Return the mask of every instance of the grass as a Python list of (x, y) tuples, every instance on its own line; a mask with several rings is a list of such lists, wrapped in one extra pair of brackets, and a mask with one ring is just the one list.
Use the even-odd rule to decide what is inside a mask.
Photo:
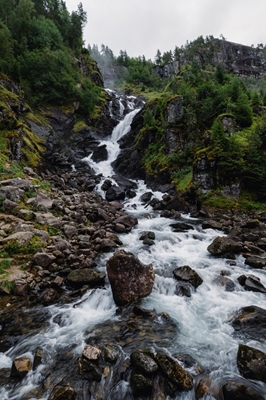
[(17, 254), (34, 254), (40, 249), (43, 247), (43, 243), (41, 243), (39, 238), (37, 236), (33, 236), (29, 243), (25, 245), (21, 244), (17, 241), (11, 241), (3, 246), (4, 250), (4, 251), (7, 255), (11, 257)]
[(0, 262), (0, 273), (1, 275), (5, 273), (6, 273), (6, 269), (10, 269), (9, 268), (11, 264), (11, 260), (9, 259), (4, 258), (4, 260), (3, 258)]

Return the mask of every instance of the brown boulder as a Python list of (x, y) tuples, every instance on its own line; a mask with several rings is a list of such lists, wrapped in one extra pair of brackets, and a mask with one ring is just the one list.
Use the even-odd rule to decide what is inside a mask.
[(242, 244), (226, 237), (216, 237), (213, 242), (209, 245), (207, 249), (212, 255), (217, 256), (223, 256), (240, 253), (242, 250)]
[(173, 272), (175, 279), (177, 279), (179, 281), (184, 281), (191, 284), (194, 288), (196, 288), (203, 283), (203, 281), (201, 277), (199, 276), (197, 272), (192, 269), (188, 266), (181, 266), (183, 267), (176, 268)]
[(127, 304), (149, 295), (152, 290), (155, 276), (152, 265), (145, 265), (141, 262), (132, 253), (128, 253), (122, 250), (115, 253), (107, 262), (107, 272), (113, 294), (114, 300), (118, 306)]
[(238, 349), (237, 358), (237, 366), (239, 371), (241, 375), (248, 379), (252, 379), (261, 381), (266, 383), (266, 354), (259, 350), (242, 344), (240, 344)]
[(25, 357), (22, 357), (15, 359), (12, 364), (11, 373), (12, 376), (17, 378), (22, 379), (26, 376), (31, 369), (31, 362), (29, 358)]
[(187, 371), (182, 368), (178, 362), (174, 360), (170, 357), (162, 353), (158, 353), (155, 358), (163, 374), (174, 386), (176, 390), (183, 390), (188, 391), (193, 388), (193, 379), (191, 375)]

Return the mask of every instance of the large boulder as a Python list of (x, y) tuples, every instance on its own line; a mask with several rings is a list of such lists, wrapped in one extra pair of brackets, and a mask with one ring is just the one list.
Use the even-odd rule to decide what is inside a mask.
[(231, 239), (226, 237), (221, 237), (217, 236), (214, 240), (208, 247), (207, 249), (212, 255), (217, 256), (226, 256), (240, 253), (242, 250), (242, 244)]
[(237, 366), (239, 371), (241, 375), (248, 379), (252, 379), (261, 381), (266, 383), (266, 354), (259, 350), (242, 344), (240, 344), (238, 349), (237, 358)]
[(242, 308), (238, 311), (236, 316), (232, 319), (231, 323), (235, 330), (243, 334), (247, 335), (253, 339), (261, 340), (266, 334), (266, 310), (256, 306), (248, 306)]
[(118, 306), (127, 304), (149, 295), (152, 290), (155, 276), (152, 265), (144, 265), (137, 257), (130, 253), (120, 250), (113, 255), (107, 262), (107, 272), (113, 294), (114, 300)]

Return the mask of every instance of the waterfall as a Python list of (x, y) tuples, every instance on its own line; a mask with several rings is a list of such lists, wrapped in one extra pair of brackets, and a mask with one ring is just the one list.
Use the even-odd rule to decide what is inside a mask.
[[(136, 197), (125, 201), (124, 208), (130, 215), (138, 218), (138, 225), (129, 233), (120, 236), (124, 249), (136, 255), (145, 264), (152, 264), (155, 272), (155, 282), (151, 295), (141, 301), (141, 307), (157, 314), (166, 313), (178, 328), (176, 332), (168, 334), (159, 318), (157, 323), (162, 325), (161, 337), (143, 334), (143, 341), (148, 340), (155, 352), (159, 350), (171, 355), (177, 353), (191, 354), (201, 365), (204, 371), (208, 371), (213, 380), (222, 380), (225, 376), (234, 377), (239, 376), (236, 363), (236, 357), (239, 341), (229, 322), (229, 317), (242, 307), (249, 305), (260, 306), (265, 301), (264, 294), (245, 291), (240, 285), (236, 285), (235, 290), (230, 292), (223, 287), (214, 283), (222, 271), (230, 271), (230, 278), (235, 282), (247, 269), (242, 256), (238, 256), (233, 265), (229, 265), (227, 259), (212, 258), (206, 249), (216, 236), (221, 236), (221, 232), (211, 229), (202, 229), (200, 221), (182, 213), (181, 219), (191, 225), (192, 229), (186, 232), (175, 232), (171, 226), (173, 220), (159, 216), (151, 207), (143, 204), (140, 196), (148, 190), (143, 181), (139, 181)], [(129, 362), (130, 351), (142, 348), (142, 343), (130, 339), (132, 325), (128, 324), (121, 328), (125, 316), (118, 314), (118, 309), (114, 302), (110, 286), (107, 281), (105, 287), (87, 290), (78, 303), (47, 306), (45, 312), (49, 314), (45, 328), (21, 338), (17, 345), (13, 346), (5, 353), (0, 353), (0, 368), (10, 368), (13, 360), (17, 357), (28, 356), (32, 361), (37, 348), (42, 348), (45, 356), (41, 364), (19, 383), (0, 387), (0, 399), (5, 400), (16, 400), (31, 399), (48, 400), (52, 386), (60, 382), (59, 377), (53, 379), (53, 373), (56, 368), (62, 368), (61, 379), (68, 373), (77, 369), (77, 360), (80, 355), (88, 338), (97, 343), (101, 341), (105, 344), (116, 340), (123, 362)], [(100, 143), (106, 145), (108, 152), (108, 159), (97, 164), (88, 156), (84, 160), (90, 164), (97, 174), (102, 174), (102, 179), (111, 178), (114, 173), (111, 163), (115, 160), (119, 152), (118, 140), (129, 131), (131, 123), (139, 108), (132, 110), (114, 129), (110, 137)], [(177, 283), (173, 276), (173, 270), (187, 264), (201, 276), (203, 283), (189, 297), (176, 295)], [(117, 376), (113, 376), (115, 384), (111, 384), (112, 377), (101, 379), (103, 399), (117, 400), (121, 399), (133, 399), (126, 373), (120, 370), (121, 379), (117, 381)], [(154, 245), (146, 247), (140, 239), (141, 232), (150, 231), (155, 234)], [(77, 400), (94, 399), (86, 390), (86, 379), (84, 379)], [(265, 352), (266, 343), (241, 338), (241, 343), (253, 345)], [(188, 392), (176, 394), (175, 399), (190, 400), (195, 399), (193, 390)], [(99, 261), (99, 269), (105, 270), (106, 261), (111, 257), (112, 253), (105, 253)], [(255, 271), (262, 283), (266, 285), (265, 271)], [(162, 198), (162, 193), (153, 192), (153, 197)], [(35, 391), (39, 386), (43, 388), (36, 398)], [(34, 312), (41, 314), (44, 310), (39, 306)], [(204, 399), (211, 399), (211, 396), (205, 395)], [(133, 103), (130, 97), (130, 109)], [(57, 358), (62, 358), (61, 364)], [(124, 336), (118, 337), (118, 333)]]

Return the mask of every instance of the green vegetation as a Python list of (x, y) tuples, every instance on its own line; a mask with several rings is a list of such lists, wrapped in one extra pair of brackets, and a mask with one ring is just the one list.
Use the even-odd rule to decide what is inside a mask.
[[(4, 73), (20, 84), (25, 93), (27, 101), (31, 106), (52, 105), (62, 105), (80, 103), (79, 113), (85, 116), (92, 113), (101, 100), (103, 90), (94, 81), (94, 76), (97, 72), (92, 70), (91, 76), (84, 76), (80, 68), (80, 63), (95, 66), (95, 62), (90, 56), (87, 50), (83, 48), (82, 33), (87, 20), (87, 14), (83, 9), (82, 3), (79, 3), (77, 10), (69, 13), (63, 0), (22, 0), (14, 2), (7, 0), (0, 0), (0, 73)], [(29, 154), (24, 154), (31, 160), (32, 166), (38, 161)]]
[(7, 269), (9, 269), (11, 262), (11, 260), (9, 259), (5, 259), (5, 258), (1, 260), (0, 263), (0, 275), (5, 274)]
[(4, 245), (3, 246), (4, 252), (9, 255), (8, 256), (12, 257), (16, 255), (21, 254), (26, 255), (24, 254), (29, 254), (33, 255), (34, 254), (40, 249), (44, 246), (43, 245), (39, 238), (36, 236), (32, 236), (34, 237), (30, 240), (28, 244), (21, 244), (17, 241), (11, 241)]

